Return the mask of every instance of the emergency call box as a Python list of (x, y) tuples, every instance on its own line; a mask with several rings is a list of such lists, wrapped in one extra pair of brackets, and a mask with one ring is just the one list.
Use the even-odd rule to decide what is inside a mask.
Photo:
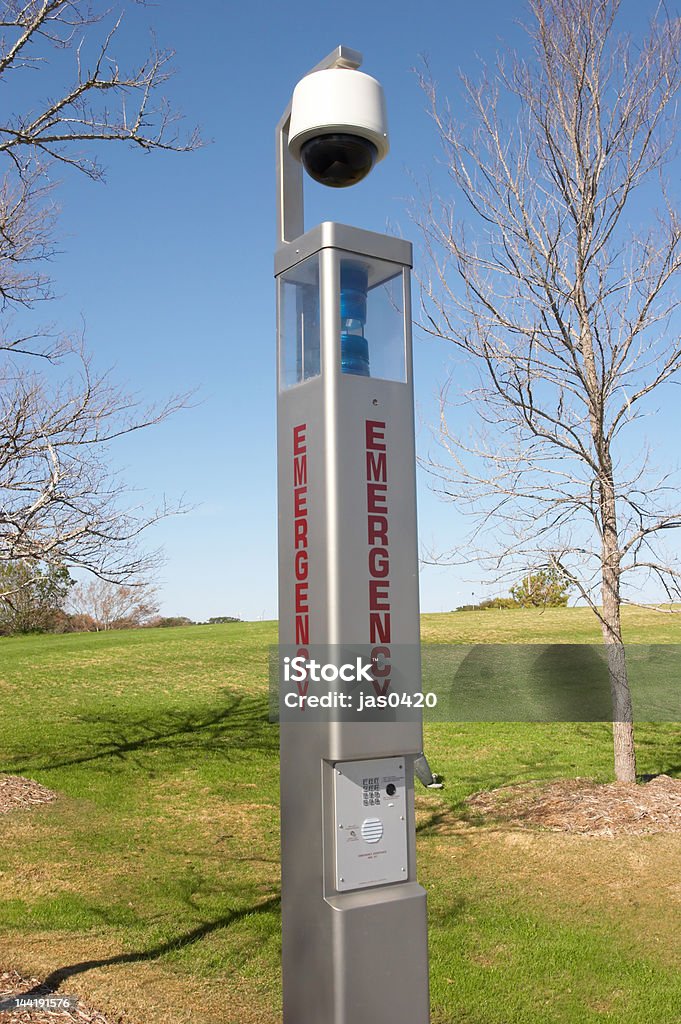
[(335, 885), (339, 892), (406, 881), (408, 877), (408, 850), (405, 763), (404, 757), (387, 757), (367, 760), (339, 762), (334, 765), (335, 847)]

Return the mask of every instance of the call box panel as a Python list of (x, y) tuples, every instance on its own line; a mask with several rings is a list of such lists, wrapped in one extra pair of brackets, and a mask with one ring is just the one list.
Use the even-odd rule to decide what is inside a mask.
[(337, 891), (344, 891), (405, 881), (408, 877), (408, 861), (405, 762), (401, 756), (357, 761), (338, 762), (334, 767), (335, 838), (335, 870)]

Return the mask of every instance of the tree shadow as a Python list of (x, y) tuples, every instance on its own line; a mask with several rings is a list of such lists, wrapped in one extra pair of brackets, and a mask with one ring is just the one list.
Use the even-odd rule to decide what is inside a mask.
[(424, 646), (424, 689), (434, 689), (438, 695), (437, 712), (427, 715), (428, 721), (509, 722), (609, 721), (611, 714), (610, 689), (606, 659), (599, 646), (586, 644), (478, 644), (463, 650), (460, 645)]
[(278, 731), (270, 726), (267, 708), (262, 699), (227, 693), (220, 707), (193, 712), (168, 710), (142, 718), (122, 720), (120, 716), (92, 715), (79, 716), (79, 722), (93, 725), (102, 738), (95, 739), (90, 750), (44, 760), (35, 759), (9, 765), (1, 770), (17, 773), (44, 771), (94, 763), (107, 759), (123, 761), (130, 760), (144, 771), (144, 762), (136, 756), (159, 750), (168, 750), (200, 753), (202, 749), (221, 750), (227, 752), (236, 748), (262, 751), (268, 754), (278, 752)]
[(466, 912), (469, 908), (469, 900), (462, 896), (456, 896), (450, 898), (449, 902), (444, 905), (429, 905), (429, 918), (431, 925), (436, 925), (442, 927), (452, 926), (459, 923)]
[[(420, 837), (430, 837), (444, 834), (439, 829), (445, 828), (450, 822), (478, 829), (483, 828), (487, 831), (508, 831), (508, 826), (501, 825), (497, 826), (487, 817), (472, 809), (466, 802), (466, 796), (462, 796), (450, 802), (444, 802), (438, 807), (433, 809), (416, 825), (416, 834)], [(520, 784), (524, 782), (545, 781), (543, 777), (538, 777), (536, 770), (531, 764), (521, 769), (518, 765), (513, 767), (512, 782), (507, 775), (499, 772), (495, 774), (486, 773), (483, 786), (485, 790), (494, 790), (504, 786)], [(456, 831), (457, 839), (464, 841), (468, 838), (465, 831)], [(473, 781), (462, 777), (461, 781), (466, 782)]]
[[(279, 908), (281, 899), (280, 895), (273, 895), (269, 899), (237, 911), (233, 911), (212, 921), (206, 922), (175, 938), (146, 950), (142, 950), (119, 954), (109, 957), (89, 960), (61, 967), (53, 971), (38, 985), (29, 991), (21, 993), (22, 998), (38, 998), (47, 996), (58, 991), (62, 984), (70, 978), (98, 968), (126, 964), (142, 963), (156, 960), (166, 954), (193, 945), (208, 935), (223, 928), (227, 928), (244, 918), (253, 914), (267, 913)], [(14, 1009), (14, 1002), (0, 1000), (0, 1011)]]
[(672, 643), (664, 644), (629, 644), (626, 648), (627, 665), (633, 700), (635, 718), (638, 723), (675, 723), (681, 720), (681, 689), (679, 682), (681, 675), (681, 645)]
[(526, 719), (553, 722), (606, 722), (612, 719), (612, 702), (606, 653), (603, 647), (589, 644), (551, 644), (542, 646), (533, 663), (528, 688), (528, 699), (533, 717)]
[(426, 836), (435, 834), (438, 827), (443, 825), (451, 816), (456, 814), (456, 809), (448, 805), (443, 805), (437, 809), (432, 810), (424, 820), (417, 824), (415, 829), (417, 836)]

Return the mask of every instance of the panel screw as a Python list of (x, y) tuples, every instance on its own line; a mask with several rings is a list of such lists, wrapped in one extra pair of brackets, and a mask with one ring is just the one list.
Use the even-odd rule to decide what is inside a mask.
[(343, 829), (343, 825), (341, 824), (338, 825), (339, 829)]
[(401, 815), (400, 818), (400, 820), (404, 821), (405, 820), (405, 816)]
[(346, 882), (344, 881), (346, 880), (342, 877), (338, 880), (342, 883)]
[(406, 868), (404, 867), (402, 867), (401, 870), (403, 873), (406, 872)]

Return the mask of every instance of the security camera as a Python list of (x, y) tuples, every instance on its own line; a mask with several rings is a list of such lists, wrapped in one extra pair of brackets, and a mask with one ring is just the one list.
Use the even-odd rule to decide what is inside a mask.
[(385, 157), (389, 149), (385, 100), (381, 84), (370, 76), (355, 69), (329, 68), (311, 73), (301, 80), (295, 88), (292, 99), (288, 146), (293, 157), (300, 161), (313, 179), (329, 187), (341, 188), (353, 185), (364, 179), (376, 163)]

